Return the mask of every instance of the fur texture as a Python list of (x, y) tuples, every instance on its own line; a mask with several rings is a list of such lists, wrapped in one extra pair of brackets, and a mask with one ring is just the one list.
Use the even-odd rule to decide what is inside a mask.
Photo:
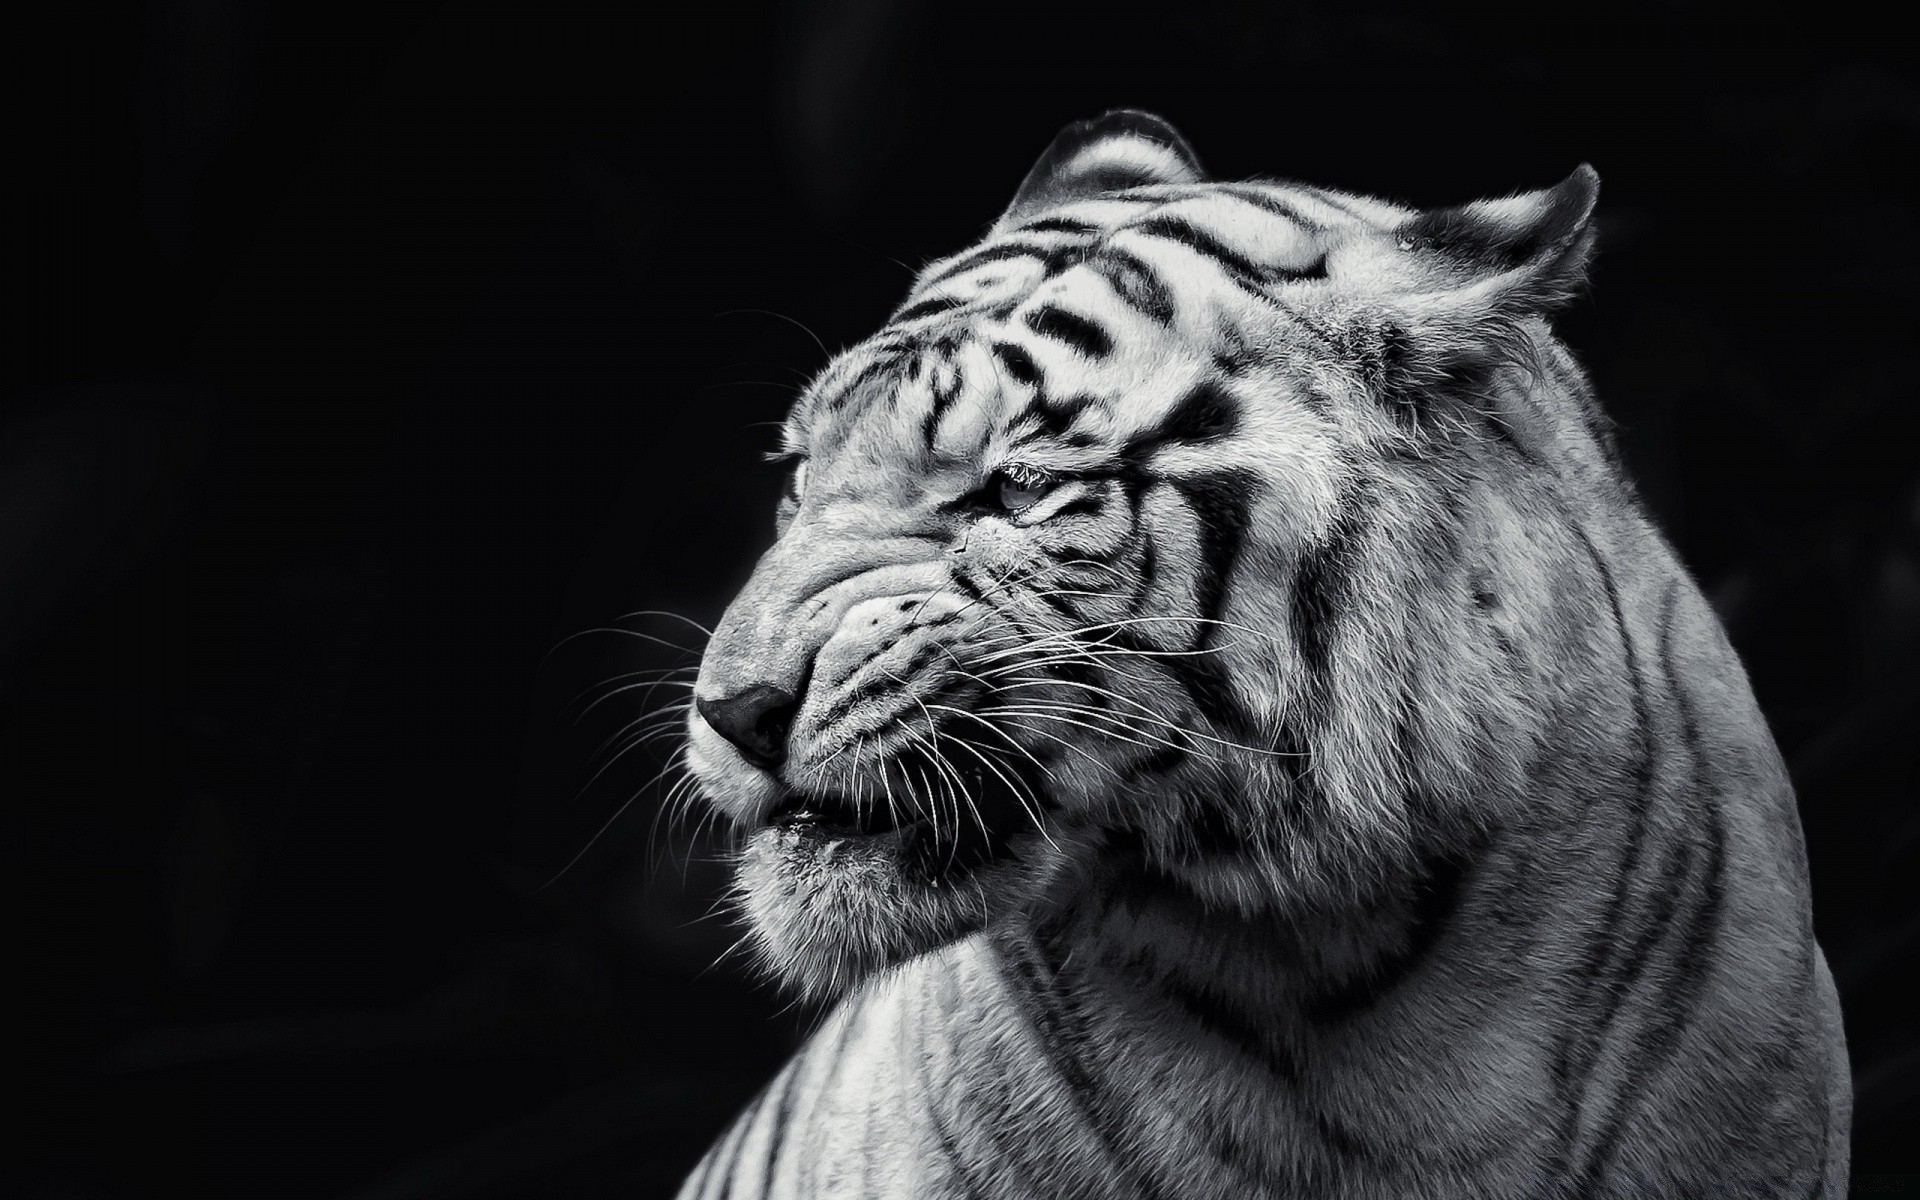
[(1850, 1096), (1837, 1000), (1812, 930), (1800, 828), (1789, 779), (1721, 626), (1623, 478), (1586, 380), (1546, 320), (1583, 286), (1598, 179), (1589, 167), (1543, 191), (1426, 213), (1304, 185), (1205, 182), (1191, 148), (1159, 119), (1129, 111), (1068, 128), (982, 244), (928, 267), (890, 324), (827, 368), (796, 407), (784, 435), (796, 472), (775, 542), (716, 631), (701, 671), (689, 757), (710, 801), (742, 832), (738, 896), (765, 965), (799, 990), (840, 1000), (823, 1029), (712, 1150), (683, 1196), (1844, 1196)]

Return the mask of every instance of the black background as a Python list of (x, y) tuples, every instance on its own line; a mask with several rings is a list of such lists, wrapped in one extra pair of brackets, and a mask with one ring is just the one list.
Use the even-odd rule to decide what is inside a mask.
[[(1920, 459), (1913, 436), (1920, 99), (1902, 38), (1818, 4), (1398, 8), (1177, 0), (1154, 11), (874, 0), (771, 7), (198, 2), (67, 10), (12, 37), (7, 287), (28, 309), (0, 363), (0, 844), (14, 933), (5, 956), (18, 1036), (4, 1191), (24, 1197), (658, 1195), (789, 1048), (809, 1017), (722, 954), (737, 932), (709, 911), (723, 873), (681, 833), (648, 839), (658, 800), (643, 795), (554, 887), (551, 878), (658, 768), (642, 748), (594, 779), (596, 745), (646, 708), (628, 692), (577, 720), (583, 688), (675, 655), (599, 628), (638, 608), (713, 619), (771, 533), (773, 419), (823, 354), (874, 329), (920, 263), (975, 238), (1061, 123), (1125, 103), (1170, 116), (1219, 176), (1285, 175), (1434, 205), (1555, 182), (1585, 159), (1603, 174), (1604, 246), (1591, 293), (1562, 323), (1622, 426), (1626, 458), (1742, 649), (1801, 791), (1822, 933), (1846, 1001), (1858, 1088), (1857, 1171), (1914, 1171), (1920, 1048), (1897, 976), (1920, 944), (1915, 668), (1920, 665)], [(625, 628), (696, 642), (666, 619), (630, 618)]]

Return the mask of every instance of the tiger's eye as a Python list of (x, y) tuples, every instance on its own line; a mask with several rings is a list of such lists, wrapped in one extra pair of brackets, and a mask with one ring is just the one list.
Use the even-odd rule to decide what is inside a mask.
[(1009, 512), (1016, 512), (1030, 506), (1044, 496), (1048, 489), (1046, 482), (1036, 479), (1018, 480), (1002, 473), (998, 478), (993, 495), (998, 506)]

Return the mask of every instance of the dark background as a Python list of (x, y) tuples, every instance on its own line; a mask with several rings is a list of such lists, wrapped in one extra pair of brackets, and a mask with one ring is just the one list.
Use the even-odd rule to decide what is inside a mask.
[[(626, 692), (581, 718), (575, 695), (619, 672), (687, 660), (604, 627), (634, 609), (673, 609), (710, 623), (769, 536), (777, 474), (757, 460), (798, 380), (882, 320), (918, 264), (976, 237), (1060, 124), (1123, 103), (1169, 115), (1219, 175), (1281, 174), (1433, 205), (1555, 182), (1584, 159), (1603, 174), (1604, 247), (1591, 294), (1562, 323), (1622, 426), (1626, 458), (1743, 651), (1801, 791), (1822, 936), (1846, 1001), (1858, 1089), (1857, 1172), (1920, 1172), (1920, 1043), (1899, 974), (1920, 948), (1915, 669), (1920, 666), (1920, 458), (1913, 435), (1920, 103), (1906, 40), (1822, 4), (1397, 8), (1176, 0), (1152, 12), (875, 0), (755, 7), (194, 1), (127, 8), (72, 7), (12, 33), (6, 281), (27, 311), (0, 363), (0, 849), (9, 896), (14, 1116), (0, 1189), (21, 1197), (650, 1196), (668, 1189), (809, 1020), (722, 954), (737, 932), (708, 912), (723, 875), (685, 834), (648, 837), (659, 801), (643, 794), (555, 886), (538, 891), (659, 767), (641, 747), (595, 778), (595, 749), (649, 703)], [(663, 618), (628, 618), (625, 628), (698, 642)]]

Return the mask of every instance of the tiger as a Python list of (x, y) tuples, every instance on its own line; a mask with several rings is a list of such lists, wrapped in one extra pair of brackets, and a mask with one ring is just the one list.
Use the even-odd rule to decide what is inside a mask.
[(1119, 109), (1063, 129), (980, 243), (925, 267), (883, 329), (833, 359), (795, 400), (775, 455), (790, 471), (771, 543), (713, 630), (698, 667), (684, 753), (704, 806), (735, 835), (732, 894), (758, 965), (824, 1014), (810, 1037), (685, 1178), (680, 1197), (1844, 1197), (1851, 1084), (1834, 981), (1813, 933), (1806, 855), (1792, 785), (1738, 658), (1708, 602), (1637, 496), (1588, 378), (1549, 322), (1586, 289), (1599, 176), (1587, 165), (1546, 189), (1428, 210), (1301, 183), (1212, 181), (1184, 137), (1156, 115)]

